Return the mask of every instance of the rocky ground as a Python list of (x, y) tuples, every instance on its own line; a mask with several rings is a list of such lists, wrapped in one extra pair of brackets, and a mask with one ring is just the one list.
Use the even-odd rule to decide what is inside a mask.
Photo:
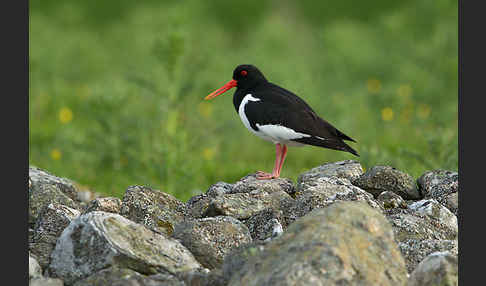
[(234, 183), (216, 182), (206, 192), (193, 197), (184, 203), (167, 193), (144, 186), (129, 186), (122, 199), (102, 196), (79, 190), (76, 183), (34, 167), (29, 167), (29, 285), (130, 285), (134, 286), (151, 285), (367, 285), (458, 285), (458, 173), (439, 169), (428, 172), (416, 179), (404, 172), (388, 166), (375, 166), (365, 172), (357, 161), (348, 160), (322, 165), (300, 175), (296, 183), (288, 179), (258, 180), (251, 174)]

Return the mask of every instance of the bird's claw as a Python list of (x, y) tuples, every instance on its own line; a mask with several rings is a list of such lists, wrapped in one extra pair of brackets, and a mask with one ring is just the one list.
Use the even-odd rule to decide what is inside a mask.
[(256, 174), (256, 178), (260, 180), (272, 179), (276, 178), (273, 174), (264, 172), (262, 171), (257, 171)]

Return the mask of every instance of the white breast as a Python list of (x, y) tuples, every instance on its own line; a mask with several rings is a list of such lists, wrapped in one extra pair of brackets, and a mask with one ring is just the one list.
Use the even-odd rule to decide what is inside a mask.
[(251, 126), (249, 121), (245, 113), (245, 107), (248, 103), (250, 101), (256, 102), (261, 100), (258, 98), (254, 98), (251, 94), (247, 94), (243, 99), (239, 106), (238, 111), (240, 117), (245, 127), (253, 133), (265, 140), (275, 143), (279, 143), (286, 144), (292, 146), (300, 146), (304, 144), (296, 142), (290, 141), (288, 140), (301, 138), (306, 137), (310, 137), (311, 135), (306, 134), (294, 131), (295, 130), (279, 125), (273, 125), (269, 124), (265, 125), (255, 124), (259, 130), (255, 131)]

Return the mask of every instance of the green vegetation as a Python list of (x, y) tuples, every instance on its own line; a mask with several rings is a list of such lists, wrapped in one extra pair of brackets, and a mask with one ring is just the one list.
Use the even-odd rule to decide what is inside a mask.
[(430, 169), (458, 170), (458, 1), (441, 0), (379, 1), (198, 1), (59, 1), (30, 1), (29, 86), (29, 163), (112, 196), (121, 196), (129, 185), (140, 184), (163, 190), (185, 200), (219, 181), (233, 182), (256, 170), (272, 171), (275, 153), (273, 145), (254, 136), (244, 128), (233, 107), (231, 92), (210, 101), (203, 101), (204, 97), (230, 79), (237, 64), (250, 63), (259, 67), (269, 80), (294, 92), (305, 99), (317, 113), (358, 142), (350, 145), (360, 153), (359, 159), (348, 153), (314, 147), (290, 148), (281, 176), (296, 179), (298, 174), (323, 163), (356, 158), (366, 169), (376, 165), (391, 165), (416, 177)]

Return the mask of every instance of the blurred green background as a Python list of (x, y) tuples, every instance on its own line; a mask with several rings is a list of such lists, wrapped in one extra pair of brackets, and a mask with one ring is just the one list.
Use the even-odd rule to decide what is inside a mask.
[(294, 92), (306, 100), (317, 113), (358, 142), (350, 145), (360, 153), (359, 159), (348, 153), (314, 147), (290, 148), (281, 176), (296, 180), (300, 173), (327, 162), (349, 159), (359, 160), (364, 168), (380, 165), (391, 165), (417, 178), (426, 171), (439, 168), (453, 170), (458, 169), (458, 1), (440, 0), (378, 1), (223, 1), (178, 0), (170, 1), (70, 1), (30, 0), (29, 83), (29, 163), (108, 195), (121, 197), (128, 186), (138, 184), (160, 189), (184, 201), (219, 181), (233, 182), (256, 170), (272, 171), (275, 153), (273, 145), (254, 136), (243, 126), (232, 104), (232, 91), (208, 102), (202, 99), (230, 79), (237, 64), (253, 64), (260, 68), (269, 80)]

